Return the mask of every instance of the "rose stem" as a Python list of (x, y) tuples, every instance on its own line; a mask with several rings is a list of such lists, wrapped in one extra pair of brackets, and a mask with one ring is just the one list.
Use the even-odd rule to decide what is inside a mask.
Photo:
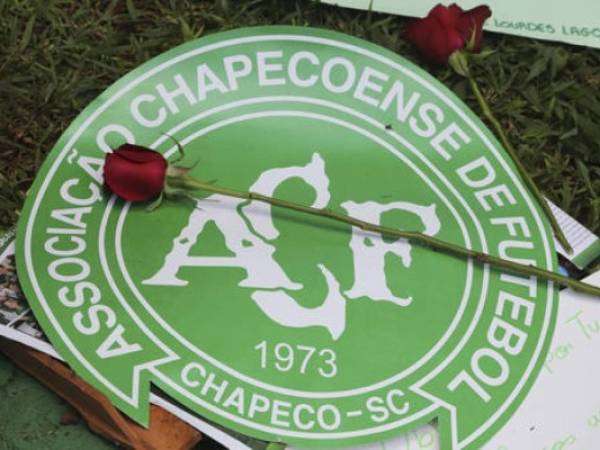
[(473, 76), (469, 75), (467, 77), (472, 90), (484, 115), (493, 126), (502, 143), (518, 170), (522, 178), (549, 220), (555, 236), (562, 246), (568, 253), (572, 253), (573, 250), (562, 231), (557, 221), (548, 204), (532, 179), (528, 174), (520, 161), (514, 148), (510, 142), (502, 126), (493, 113), (480, 89), (476, 80)]
[(497, 268), (501, 268), (516, 273), (537, 277), (569, 287), (575, 291), (600, 297), (600, 288), (537, 267), (520, 264), (484, 253), (472, 250), (414, 231), (405, 231), (388, 227), (376, 225), (329, 209), (320, 209), (252, 192), (243, 191), (222, 187), (195, 179), (186, 175), (181, 176), (167, 176), (167, 182), (171, 187), (206, 191), (232, 197), (263, 202), (275, 206), (330, 219), (351, 225), (366, 231), (376, 232), (387, 236), (406, 239), (430, 248), (436, 251), (442, 251), (452, 255), (464, 258), (472, 258), (480, 264), (489, 264)]

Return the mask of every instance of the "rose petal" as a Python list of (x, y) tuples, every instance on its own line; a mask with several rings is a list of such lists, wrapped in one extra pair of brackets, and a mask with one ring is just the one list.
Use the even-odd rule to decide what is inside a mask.
[(463, 14), (463, 10), (457, 4), (453, 4), (448, 7), (438, 4), (430, 11), (427, 17), (434, 18), (438, 20), (440, 24), (447, 27), (454, 28), (458, 20), (461, 16)]
[(167, 162), (158, 152), (142, 147), (127, 144), (118, 148), (112, 153), (107, 154), (104, 167), (104, 180), (106, 185), (114, 194), (128, 201), (144, 201), (152, 199), (162, 192), (167, 168)]
[(492, 14), (491, 9), (486, 5), (482, 5), (464, 12), (457, 22), (457, 28), (466, 43), (470, 41), (475, 31), (474, 47), (471, 51), (476, 52), (480, 52), (483, 34), (483, 24)]
[(161, 154), (151, 149), (142, 146), (131, 144), (123, 144), (113, 151), (113, 154), (117, 154), (121, 157), (129, 160), (133, 162), (145, 162), (163, 160), (164, 158)]
[(447, 64), (449, 58), (452, 53), (464, 46), (464, 41), (461, 35), (454, 30), (437, 30), (430, 36), (431, 44), (431, 58), (439, 64)]
[(457, 22), (464, 11), (456, 5), (452, 5), (448, 7), (437, 5), (430, 12), (426, 18), (415, 21), (408, 26), (405, 35), (406, 39), (414, 45), (421, 54), (431, 61), (440, 64), (447, 64), (449, 56), (455, 51), (463, 47), (465, 42), (462, 36), (456, 29)]

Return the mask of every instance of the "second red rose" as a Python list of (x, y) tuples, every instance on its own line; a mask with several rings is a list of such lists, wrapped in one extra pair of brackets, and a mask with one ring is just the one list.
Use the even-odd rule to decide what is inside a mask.
[(447, 7), (439, 4), (430, 11), (427, 17), (417, 20), (408, 26), (405, 37), (427, 58), (433, 62), (440, 64), (447, 64), (449, 58), (452, 53), (465, 47), (473, 37), (473, 46), (470, 51), (477, 52), (481, 49), (482, 31), (483, 25), (486, 19), (492, 15), (489, 7), (484, 5), (465, 11), (457, 5), (453, 4)]

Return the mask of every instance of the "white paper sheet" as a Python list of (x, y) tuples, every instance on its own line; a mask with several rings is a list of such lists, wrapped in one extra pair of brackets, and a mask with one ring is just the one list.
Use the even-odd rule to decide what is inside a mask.
[[(600, 448), (600, 299), (576, 293), (570, 290), (563, 290), (560, 295), (559, 310), (556, 328), (548, 356), (539, 376), (527, 397), (505, 426), (484, 446), (482, 450), (595, 450)], [(387, 441), (366, 446), (349, 447), (345, 450), (440, 450), (438, 432), (432, 425), (426, 425), (402, 436)], [(600, 271), (583, 280), (600, 287)]]
[[(600, 1), (596, 0), (485, 0), (460, 0), (456, 1), (464, 10), (483, 4), (489, 5), (494, 13), (485, 25), (485, 29), (491, 31), (553, 41), (557, 41), (600, 48)], [(326, 3), (353, 8), (362, 9), (415, 17), (424, 17), (432, 7), (439, 3), (439, 0), (320, 0)], [(454, 1), (447, 1), (441, 3), (450, 4)]]
[(557, 251), (580, 268), (583, 268), (600, 255), (600, 239), (590, 231), (561, 209), (548, 200), (547, 201), (560, 227), (572, 248), (574, 252), (568, 253), (559, 242), (555, 241)]

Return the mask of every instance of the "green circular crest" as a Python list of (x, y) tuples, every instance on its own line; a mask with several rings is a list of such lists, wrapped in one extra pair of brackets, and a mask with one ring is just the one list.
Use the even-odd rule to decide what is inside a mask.
[(170, 135), (183, 144), (192, 176), (227, 187), (255, 192), (344, 213), (361, 220), (409, 230), (522, 263), (555, 270), (556, 260), (550, 229), (501, 147), (471, 111), (433, 78), (395, 54), (361, 40), (329, 31), (292, 27), (263, 27), (216, 34), (181, 46), (159, 56), (116, 82), (76, 119), (53, 149), (33, 186), (20, 222), (18, 249), (19, 276), (38, 319), (55, 346), (76, 371), (134, 419), (147, 423), (150, 383), (203, 416), (239, 432), (267, 440), (307, 446), (341, 446), (381, 440), (437, 418), (446, 448), (477, 448), (501, 426), (522, 401), (540, 367), (553, 329), (557, 294), (552, 284), (501, 272), (482, 265), (323, 219), (216, 194), (185, 200), (167, 200), (154, 212), (146, 212), (146, 205), (125, 203), (103, 190), (102, 169), (105, 153), (126, 141), (154, 148), (173, 161), (177, 150)]

